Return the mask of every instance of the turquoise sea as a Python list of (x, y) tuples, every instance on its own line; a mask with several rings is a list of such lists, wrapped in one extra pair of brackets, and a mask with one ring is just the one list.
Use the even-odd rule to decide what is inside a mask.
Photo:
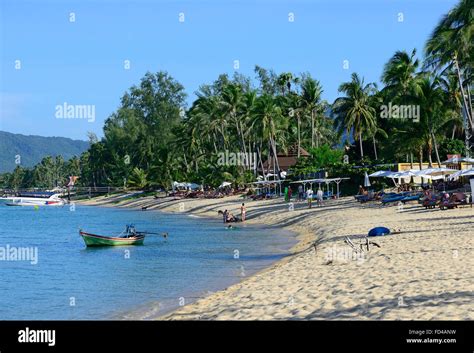
[[(274, 229), (266, 229), (239, 224), (235, 230), (226, 230), (217, 214), (215, 219), (197, 218), (183, 214), (166, 214), (161, 212), (84, 206), (50, 208), (10, 207), (0, 204), (0, 320), (106, 319), (125, 318), (131, 312), (146, 312), (152, 303), (160, 309), (152, 314), (159, 315), (237, 282), (287, 255), (295, 240), (293, 235)], [(80, 228), (89, 232), (107, 235), (118, 235), (128, 223), (134, 223), (137, 229), (169, 234), (167, 239), (157, 236), (148, 235), (143, 246), (94, 248), (86, 248), (78, 233)], [(15, 260), (5, 254), (24, 248), (37, 251), (37, 261)]]

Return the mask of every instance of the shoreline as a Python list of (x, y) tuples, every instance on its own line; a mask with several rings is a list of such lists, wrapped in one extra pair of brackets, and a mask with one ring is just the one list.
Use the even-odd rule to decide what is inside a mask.
[[(320, 208), (308, 209), (306, 203), (294, 203), (294, 210), (290, 211), (284, 200), (245, 201), (249, 224), (259, 223), (270, 231), (274, 227), (295, 232), (297, 243), (291, 249), (292, 254), (255, 273), (239, 282), (169, 313), (150, 318), (161, 320), (274, 320), (286, 319), (413, 320), (474, 320), (474, 276), (470, 270), (474, 267), (474, 239), (469, 236), (471, 227), (464, 221), (474, 213), (470, 207), (447, 211), (425, 210), (417, 204), (410, 204), (400, 213), (397, 208), (358, 204), (351, 197), (328, 201)], [(153, 210), (215, 218), (218, 209), (227, 208), (232, 212), (240, 206), (241, 198), (233, 196), (219, 199), (192, 199), (170, 200), (145, 197), (110, 205), (108, 207), (123, 207), (140, 209), (144, 205)], [(403, 229), (402, 234), (376, 238), (380, 248), (373, 247), (361, 261), (335, 256), (328, 262), (328, 254), (350, 249), (343, 241), (348, 235), (356, 245), (364, 239), (368, 229), (379, 225)], [(104, 206), (104, 198), (83, 203)], [(310, 246), (318, 237), (321, 241), (316, 251)]]
[[(282, 263), (289, 261), (293, 255), (302, 250), (303, 247), (311, 242), (310, 235), (301, 230), (286, 227), (278, 231), (283, 232), (288, 241), (294, 243), (288, 250), (288, 254), (279, 259), (252, 273), (229, 285), (221, 286), (217, 291), (208, 291), (205, 297), (194, 299), (186, 304), (185, 307), (192, 305), (198, 301), (206, 298), (213, 294), (224, 291), (236, 285), (244, 282), (252, 277), (265, 272)], [(108, 320), (164, 320), (175, 312), (182, 308), (179, 306), (168, 309), (158, 315), (151, 313), (160, 312), (161, 303), (156, 301), (144, 305), (139, 308), (121, 311), (112, 315)], [(107, 198), (109, 197), (103, 197), (77, 201), (74, 203), (84, 206), (119, 208), (140, 211), (143, 204), (148, 205), (151, 201), (157, 202), (158, 200), (151, 197), (142, 197), (123, 202), (115, 203), (110, 200), (116, 197)], [(167, 206), (165, 209), (149, 208), (144, 212), (149, 212), (158, 211), (167, 214), (181, 214), (196, 219), (215, 220), (219, 216), (216, 211), (213, 217), (211, 210), (197, 214), (193, 212), (174, 210)], [(261, 230), (266, 230), (270, 231), (274, 227), (268, 223), (258, 224), (255, 219), (250, 219), (246, 218), (245, 225), (252, 227), (257, 227)], [(165, 200), (172, 203), (171, 207), (178, 205), (184, 200), (180, 199), (173, 199), (166, 197), (162, 200)], [(242, 201), (239, 196), (226, 197), (227, 201), (238, 202)], [(156, 206), (162, 206), (159, 202)]]
[[(290, 261), (292, 256), (306, 249), (312, 241), (310, 233), (294, 227), (285, 227), (278, 230), (288, 232), (288, 240), (294, 240), (295, 244), (290, 247), (287, 255), (252, 273), (242, 278), (238, 281), (222, 288), (218, 290), (217, 293), (226, 291), (236, 285), (240, 284), (257, 275), (262, 274), (272, 269), (277, 266)], [(149, 313), (160, 311), (159, 302), (155, 304), (151, 303), (151, 307), (133, 309), (114, 314), (111, 319), (126, 320), (134, 320), (138, 319), (149, 320), (168, 320), (175, 312), (179, 311), (182, 307), (171, 308), (160, 314), (154, 316)], [(116, 204), (110, 201), (117, 198), (100, 197), (87, 200), (80, 200), (75, 203), (85, 206), (107, 207), (114, 208), (124, 208), (139, 211), (143, 204), (147, 205), (152, 201), (157, 201), (151, 197), (142, 197), (133, 199), (129, 202), (125, 201), (123, 205), (122, 202)], [(217, 210), (213, 217), (208, 209), (204, 214), (199, 214), (189, 211), (170, 210), (168, 205), (165, 209), (149, 208), (144, 212), (157, 211), (170, 214), (179, 214), (198, 219), (215, 219), (217, 215)], [(269, 223), (258, 224), (256, 219), (247, 218), (245, 224), (266, 230), (270, 230), (274, 227)], [(192, 305), (198, 301), (207, 298), (216, 292), (209, 292), (205, 298), (198, 298), (186, 304), (185, 307)], [(242, 202), (241, 196), (226, 197), (227, 201), (236, 202)], [(164, 200), (178, 203), (178, 208), (183, 199), (178, 198), (170, 200), (167, 196)], [(304, 201), (300, 203), (307, 205)], [(162, 206), (158, 202), (157, 206)], [(177, 204), (171, 204), (172, 207)], [(215, 200), (223, 200), (221, 199), (212, 199)]]

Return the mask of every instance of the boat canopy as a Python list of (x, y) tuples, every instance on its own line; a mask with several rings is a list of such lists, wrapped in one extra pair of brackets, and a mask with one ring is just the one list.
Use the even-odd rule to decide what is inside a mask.
[(39, 191), (35, 192), (20, 192), (18, 193), (18, 197), (23, 197), (40, 198), (49, 198), (58, 193), (52, 192), (42, 192)]

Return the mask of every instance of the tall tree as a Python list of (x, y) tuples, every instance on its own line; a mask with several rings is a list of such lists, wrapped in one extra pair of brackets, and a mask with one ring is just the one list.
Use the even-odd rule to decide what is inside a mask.
[(311, 147), (318, 147), (320, 141), (316, 140), (316, 145), (315, 143), (315, 136), (319, 135), (315, 131), (315, 120), (318, 113), (322, 113), (321, 110), (321, 95), (323, 91), (319, 81), (314, 79), (309, 76), (304, 79), (301, 86), (301, 91), (302, 105), (310, 117), (311, 123)]
[(339, 86), (339, 92), (345, 93), (345, 96), (337, 98), (334, 103), (332, 109), (336, 118), (335, 122), (337, 130), (345, 130), (348, 135), (352, 133), (359, 142), (361, 158), (364, 158), (363, 143), (363, 136), (375, 130), (376, 124), (376, 112), (371, 101), (373, 95), (376, 91), (375, 84), (371, 83), (365, 84), (364, 79), (360, 77), (354, 72), (351, 77), (351, 81), (343, 83)]

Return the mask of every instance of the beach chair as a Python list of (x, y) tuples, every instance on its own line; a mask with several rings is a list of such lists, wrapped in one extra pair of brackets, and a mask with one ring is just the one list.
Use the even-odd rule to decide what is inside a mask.
[(331, 191), (327, 191), (323, 193), (323, 199), (329, 199), (333, 197), (333, 193)]
[(381, 200), (381, 203), (384, 205), (391, 203), (400, 202), (405, 196), (404, 194), (400, 193), (401, 194), (389, 195), (387, 194), (385, 198), (384, 196)]
[(438, 205), (440, 201), (438, 198), (434, 197), (435, 198), (424, 199), (422, 202), (422, 206), (426, 208), (424, 209), (433, 209)]
[(440, 209), (442, 210), (453, 209), (458, 207), (458, 203), (452, 200), (442, 200), (444, 201), (440, 201), (439, 206)]

